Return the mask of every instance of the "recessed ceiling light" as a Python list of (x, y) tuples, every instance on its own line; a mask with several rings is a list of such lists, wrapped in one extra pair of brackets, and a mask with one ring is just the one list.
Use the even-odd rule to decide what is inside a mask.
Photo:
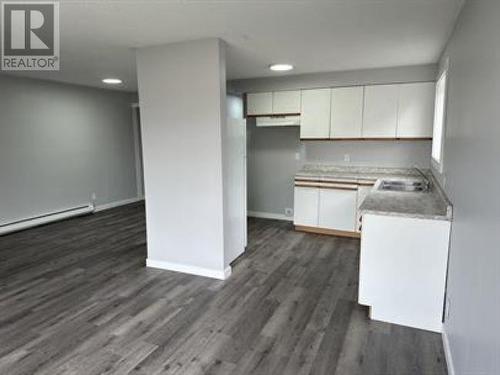
[(122, 80), (121, 80), (117, 78), (106, 78), (102, 80), (103, 83), (111, 85), (118, 85), (122, 83)]
[(270, 70), (275, 71), (289, 71), (295, 68), (294, 67), (294, 66), (290, 64), (273, 64), (269, 66)]

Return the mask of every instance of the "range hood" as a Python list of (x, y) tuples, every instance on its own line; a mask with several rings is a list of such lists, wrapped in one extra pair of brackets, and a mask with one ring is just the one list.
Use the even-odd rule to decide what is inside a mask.
[(289, 116), (280, 116), (258, 117), (256, 119), (256, 126), (261, 127), (267, 127), (290, 126), (300, 126), (300, 116), (296, 115), (291, 115)]

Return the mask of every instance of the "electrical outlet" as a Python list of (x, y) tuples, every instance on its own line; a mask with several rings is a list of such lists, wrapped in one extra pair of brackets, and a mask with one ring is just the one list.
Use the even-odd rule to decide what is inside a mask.
[(344, 162), (350, 162), (350, 154), (344, 154)]
[(285, 208), (285, 216), (289, 217), (293, 216), (293, 209), (291, 208)]
[(96, 200), (96, 193), (94, 192), (91, 194), (91, 198), (92, 202), (95, 202)]
[(295, 155), (295, 160), (299, 161), (301, 158), (300, 152), (296, 152)]

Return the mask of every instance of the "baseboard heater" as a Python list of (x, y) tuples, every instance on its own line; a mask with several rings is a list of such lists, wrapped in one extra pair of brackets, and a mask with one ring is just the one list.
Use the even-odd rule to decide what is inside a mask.
[(13, 222), (0, 225), (0, 236), (14, 232), (23, 230), (37, 226), (61, 220), (73, 217), (75, 217), (87, 214), (94, 212), (95, 208), (94, 204), (88, 204), (90, 205), (76, 207), (60, 211), (42, 215), (25, 219), (20, 220)]

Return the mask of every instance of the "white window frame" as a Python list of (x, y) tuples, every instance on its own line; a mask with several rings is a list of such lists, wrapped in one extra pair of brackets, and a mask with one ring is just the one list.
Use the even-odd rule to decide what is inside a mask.
[[(446, 133), (447, 105), (448, 83), (448, 62), (447, 62), (436, 83), (435, 113), (434, 115), (433, 136), (431, 161), (432, 165), (439, 173), (443, 173), (444, 147)], [(441, 121), (441, 129), (436, 128)], [(438, 148), (438, 154), (436, 157), (436, 151)], [(442, 90), (442, 97), (440, 100), (440, 96)], [(441, 134), (437, 135), (439, 131)]]

